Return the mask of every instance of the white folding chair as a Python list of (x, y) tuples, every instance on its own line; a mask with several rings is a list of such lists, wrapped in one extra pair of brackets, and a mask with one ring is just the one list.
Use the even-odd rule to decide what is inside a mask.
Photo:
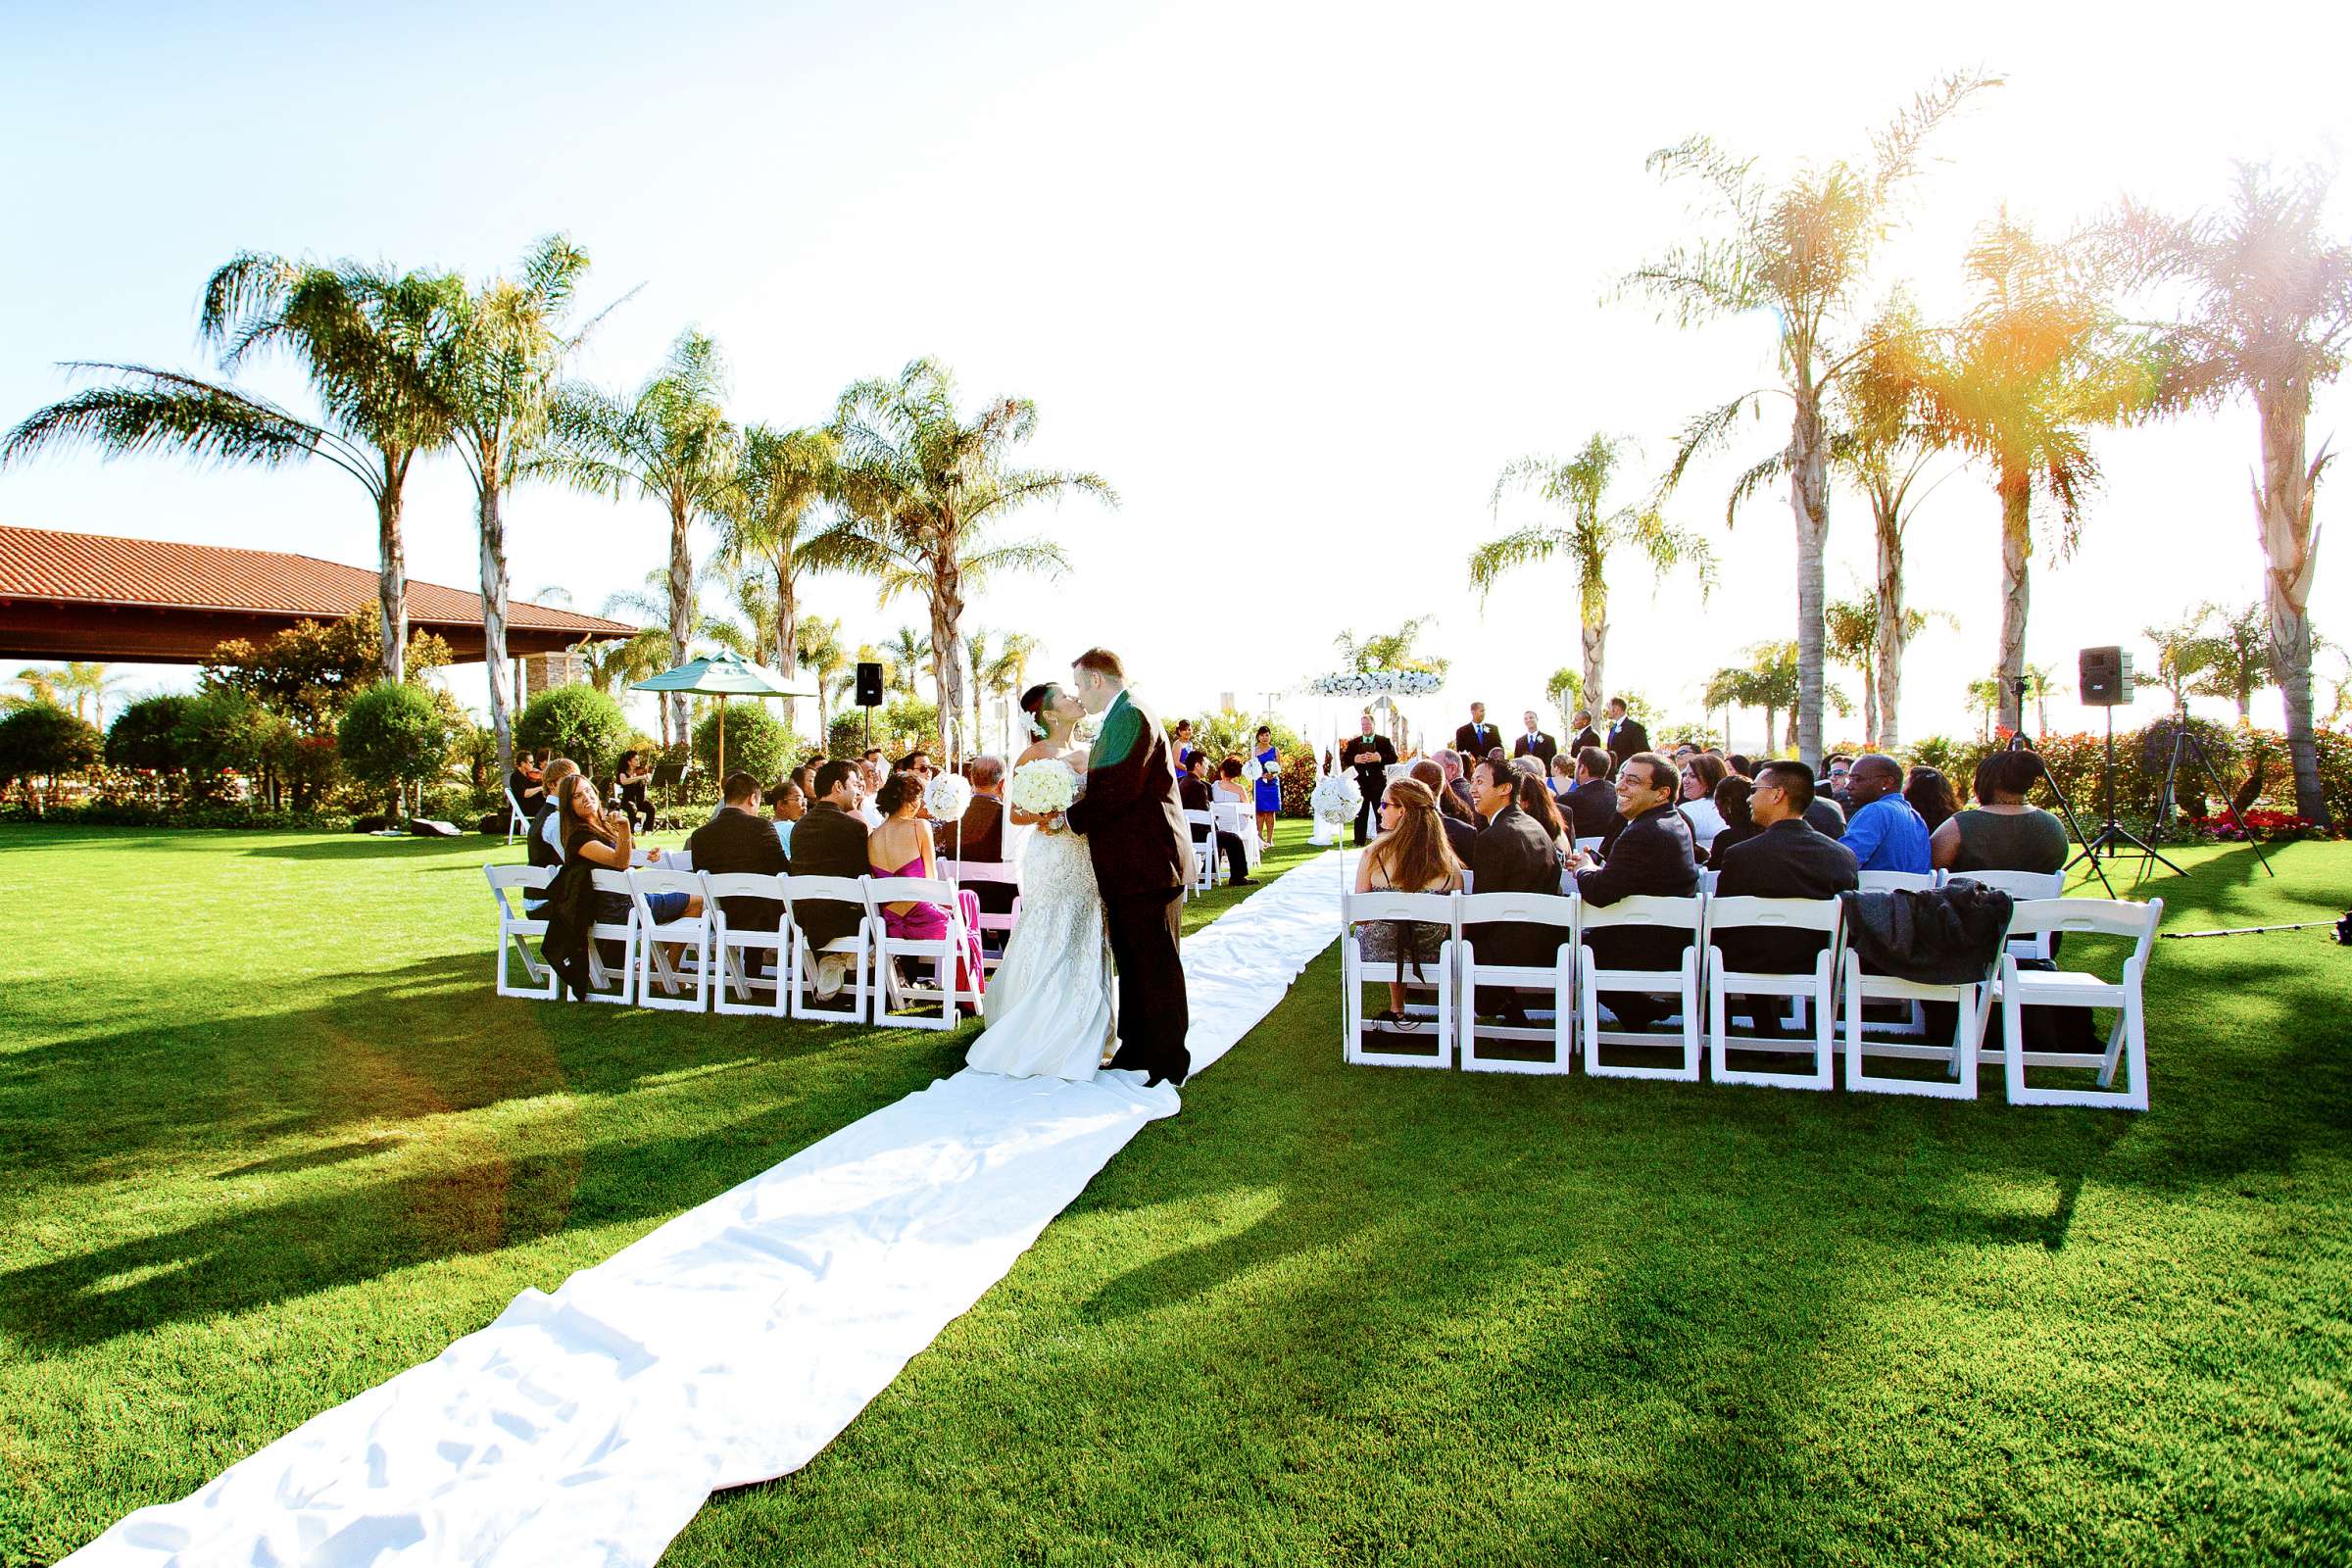
[[(656, 894), (679, 894), (700, 900), (705, 890), (699, 876), (691, 871), (672, 869), (666, 863), (631, 869), (629, 883), (639, 930), (638, 1004), (660, 1010), (704, 1011), (709, 1004), (711, 970), (709, 908), (657, 925), (648, 900)], [(692, 957), (692, 997), (680, 995), (689, 978), (676, 965)], [(676, 960), (671, 957), (670, 949), (678, 949)]]
[[(1347, 1063), (1446, 1068), (1452, 1065), (1455, 1027), (1454, 995), (1460, 931), (1455, 895), (1381, 891), (1361, 894), (1343, 892), (1344, 1059)], [(1448, 930), (1435, 958), (1421, 962), (1370, 960), (1364, 957), (1358, 924), (1387, 921), (1441, 924)], [(1426, 1026), (1416, 1019), (1393, 1023), (1363, 1016), (1363, 988), (1393, 983), (1411, 989), (1426, 986), (1435, 992), (1435, 1009)], [(1435, 1054), (1365, 1049), (1365, 1034), (1431, 1041), (1436, 1047)]]
[(506, 841), (510, 846), (517, 834), (527, 832), (530, 816), (523, 809), (511, 787), (504, 792), (510, 806), (510, 816), (506, 833)]
[[(2004, 952), (2000, 987), (2005, 1038), (2004, 1066), (2008, 1102), (2013, 1104), (2086, 1106), (2137, 1110), (2148, 1109), (2142, 983), (2163, 908), (2161, 898), (2140, 904), (2088, 899), (2063, 899), (2019, 903), (2012, 911), (2011, 938), (2059, 932), (2131, 937), (2134, 945), (2122, 966), (2120, 982), (2107, 982), (2085, 971), (2021, 970), (2014, 951)], [(2033, 1053), (2022, 1050), (2025, 1006), (2105, 1007), (2118, 1013), (2104, 1053)], [(2027, 1066), (2097, 1067), (2096, 1090), (2033, 1088), (2026, 1083)], [(2127, 1074), (2127, 1088), (2111, 1089), (2120, 1063)]]
[[(1834, 1088), (1837, 952), (1843, 906), (1835, 899), (1708, 898), (1705, 907), (1705, 956), (1711, 1075), (1715, 1082), (1826, 1091)], [(1816, 932), (1824, 935), (1824, 946), (1811, 970), (1789, 973), (1732, 969), (1716, 940), (1722, 932), (1738, 930), (1785, 933)], [(1732, 1035), (1728, 1029), (1729, 999), (1734, 996), (1804, 1001), (1812, 1038)], [(1812, 1070), (1799, 1072), (1734, 1069), (1728, 1054), (1735, 1050), (1782, 1054), (1811, 1054)]]
[(1936, 872), (1918, 873), (1878, 870), (1864, 870), (1859, 873), (1859, 891), (1933, 891), (1938, 884), (1938, 878)]
[[(550, 1001), (561, 996), (562, 978), (533, 953), (524, 938), (545, 938), (547, 922), (529, 914), (523, 900), (530, 894), (543, 892), (554, 878), (555, 868), (520, 865), (484, 865), (484, 871), (499, 909), (498, 950), (495, 972), (495, 993), (500, 996)], [(510, 978), (510, 958), (518, 955), (531, 985), (515, 985)]]
[[(1992, 974), (1983, 982), (1948, 984), (1920, 983), (1864, 971), (1860, 955), (1849, 946), (1843, 953), (1844, 1042), (1847, 1091), (1964, 1100), (1976, 1100), (1979, 1059), (1991, 1001)], [(1957, 1029), (1948, 1045), (1924, 1038), (1924, 1018), (1920, 1038), (1913, 1040), (1867, 1040), (1863, 1023), (1864, 1005), (1873, 1000), (1912, 1003), (1915, 1015), (1926, 1002), (1948, 1002), (1958, 1006)], [(1919, 1079), (1868, 1073), (1865, 1056), (1943, 1062), (1947, 1068), (1945, 1079)]]
[[(866, 878), (792, 874), (782, 879), (787, 903), (789, 1017), (804, 1020), (860, 1023), (866, 1021), (873, 980), (879, 976), (873, 949), (873, 922), (866, 911), (863, 887)], [(816, 947), (807, 930), (802, 913), (803, 906), (819, 903), (849, 905), (858, 922), (851, 933)], [(850, 957), (850, 975), (842, 992), (849, 1005), (819, 1004), (810, 993), (818, 958), (827, 956)]]
[[(867, 877), (862, 883), (866, 911), (873, 938), (878, 982), (874, 989), (873, 1022), (906, 1027), (947, 1030), (957, 1026), (957, 1003), (968, 1003), (977, 1010), (982, 1004), (978, 987), (959, 984), (959, 958), (965, 954), (968, 929), (963, 920), (955, 884), (938, 878), (906, 877)], [(884, 906), (907, 901), (939, 906), (945, 912), (945, 930), (942, 936), (922, 938), (894, 937), (887, 932)], [(902, 957), (930, 965), (931, 979), (899, 979), (896, 961)], [(938, 1004), (938, 1012), (900, 1013), (894, 1009), (907, 1003)]]
[(983, 935), (983, 971), (991, 976), (1003, 961), (1004, 952), (989, 952), (985, 933), (1001, 933), (1007, 942), (1020, 917), (1022, 905), (1018, 865), (1000, 861), (942, 859), (938, 862), (939, 877), (962, 887), (972, 887), (979, 884), (1007, 885), (1014, 889), (1010, 910), (1000, 913), (982, 907), (973, 928)]
[[(1695, 944), (1704, 913), (1699, 897), (1636, 896), (1602, 907), (1580, 900), (1579, 943), (1585, 1071), (1591, 1075), (1695, 1081), (1699, 1078), (1702, 1047), (1698, 988), (1699, 956)], [(1601, 1028), (1599, 996), (1602, 991), (1674, 994), (1679, 1000), (1681, 1066), (1667, 1067), (1612, 1064), (1605, 1060), (1602, 1046), (1670, 1047), (1677, 1043), (1675, 1035)], [(1602, 969), (1590, 947), (1590, 939), (1597, 930), (1651, 927), (1690, 932), (1693, 943), (1683, 951), (1678, 968), (1669, 970)]]
[(1205, 893), (1214, 887), (1217, 855), (1216, 824), (1211, 811), (1187, 809), (1184, 815), (1191, 831), (1194, 856), (1194, 877), (1187, 893)]
[[(630, 903), (625, 920), (618, 923), (601, 920), (590, 927), (587, 954), (591, 984), (587, 1001), (627, 1005), (634, 1003), (637, 996), (638, 955), (641, 921), (628, 872), (595, 866), (591, 873), (593, 889), (600, 894), (616, 894)], [(612, 971), (603, 958), (601, 944), (608, 940), (622, 944), (624, 955), (617, 986), (613, 986)]]
[(1594, 836), (1577, 837), (1572, 840), (1572, 847), (1576, 850), (1597, 855), (1604, 842), (1603, 836)]
[[(1462, 934), (1459, 1001), (1462, 1066), (1465, 1071), (1534, 1074), (1564, 1074), (1573, 1070), (1579, 899), (1544, 894), (1490, 893), (1462, 897), (1457, 916)], [(1550, 927), (1557, 935), (1549, 962), (1516, 965), (1481, 960), (1475, 951), (1473, 924), (1504, 922)], [(1539, 1010), (1528, 1012), (1528, 1025), (1482, 1024), (1477, 1017), (1477, 990), (1482, 985), (1549, 993), (1549, 1026), (1535, 1022)], [(1480, 1053), (1481, 1037), (1494, 1041), (1534, 1042), (1548, 1046), (1550, 1054), (1530, 1058)]]
[[(788, 921), (780, 915), (776, 930), (750, 928), (734, 925), (727, 916), (724, 900), (754, 898), (783, 903), (782, 878), (776, 874), (700, 872), (707, 917), (710, 932), (713, 1010), (721, 1014), (782, 1016), (786, 1010), (787, 993), (783, 981), (790, 936)], [(756, 973), (753, 956), (766, 955), (766, 974)], [(770, 1001), (763, 1004), (753, 1000), (756, 992), (768, 992)]]
[[(2045, 873), (1998, 870), (1950, 872), (1945, 879), (1945, 886), (1964, 880), (2008, 893), (2016, 903), (2057, 900), (2064, 897), (2065, 875), (2063, 871)], [(2044, 931), (2021, 938), (2013, 934), (2008, 950), (2022, 958), (2049, 961), (2054, 956), (2049, 932)]]
[(1253, 871), (1262, 860), (1263, 848), (1256, 834), (1253, 810), (1247, 803), (1221, 800), (1212, 802), (1212, 813), (1218, 831), (1233, 833), (1244, 844), (1246, 868)]

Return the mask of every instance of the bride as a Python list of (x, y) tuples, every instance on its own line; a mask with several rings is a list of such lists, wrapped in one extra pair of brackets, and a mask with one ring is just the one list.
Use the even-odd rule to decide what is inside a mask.
[[(987, 1027), (968, 1052), (967, 1066), (973, 1070), (1016, 1076), (1091, 1080), (1115, 1044), (1111, 965), (1102, 905), (1087, 845), (1056, 817), (1044, 820), (1013, 808), (1010, 821), (1036, 827), (1022, 861), (1021, 915), (984, 999)], [(1078, 773), (1083, 791), (1088, 750), (1073, 743), (1073, 732), (1084, 711), (1075, 697), (1053, 684), (1032, 687), (1020, 700), (1034, 742), (1015, 760), (1014, 767), (1042, 760), (1059, 760)]]

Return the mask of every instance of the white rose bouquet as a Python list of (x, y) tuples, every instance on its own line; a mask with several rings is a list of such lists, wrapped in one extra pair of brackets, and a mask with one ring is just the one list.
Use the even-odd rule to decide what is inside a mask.
[(1077, 775), (1067, 764), (1055, 759), (1046, 758), (1023, 764), (1014, 770), (1008, 784), (1006, 797), (1011, 806), (1031, 815), (1044, 817), (1066, 811), (1077, 797)]
[(1363, 800), (1361, 790), (1350, 773), (1336, 772), (1324, 776), (1316, 783), (1310, 798), (1310, 808), (1317, 820), (1336, 826), (1353, 821), (1361, 808)]
[(973, 792), (968, 781), (959, 774), (950, 771), (942, 771), (933, 777), (925, 789), (923, 799), (925, 808), (936, 821), (946, 822), (959, 820), (970, 804)]
[(1242, 777), (1247, 782), (1255, 783), (1265, 776), (1267, 769), (1255, 757), (1245, 759), (1242, 764)]

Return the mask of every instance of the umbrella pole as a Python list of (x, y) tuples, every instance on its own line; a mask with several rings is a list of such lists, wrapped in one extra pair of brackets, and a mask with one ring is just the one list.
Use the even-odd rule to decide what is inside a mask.
[(718, 698), (717, 730), (716, 754), (717, 758), (717, 769), (722, 786), (725, 774), (724, 761), (724, 721), (727, 698), (722, 693)]

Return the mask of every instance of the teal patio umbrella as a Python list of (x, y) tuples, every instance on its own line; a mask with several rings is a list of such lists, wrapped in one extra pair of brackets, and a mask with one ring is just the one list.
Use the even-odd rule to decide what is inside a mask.
[(719, 704), (717, 759), (719, 776), (724, 777), (724, 716), (728, 698), (815, 698), (817, 693), (801, 687), (771, 669), (746, 661), (728, 649), (716, 654), (693, 660), (671, 669), (633, 684), (631, 689), (659, 693), (686, 693), (717, 697)]

